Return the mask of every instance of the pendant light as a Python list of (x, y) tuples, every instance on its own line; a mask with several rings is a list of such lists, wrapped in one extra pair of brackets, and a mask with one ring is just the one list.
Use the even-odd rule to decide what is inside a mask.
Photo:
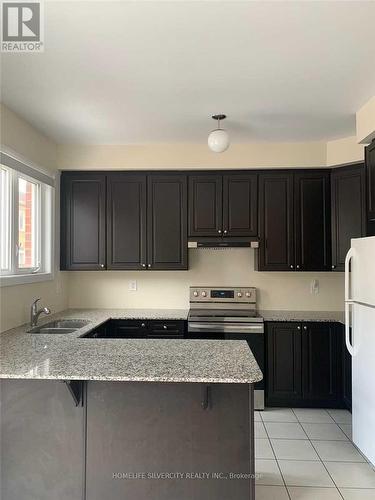
[(208, 139), (208, 146), (212, 151), (217, 153), (221, 153), (228, 149), (229, 145), (229, 136), (226, 130), (220, 128), (220, 121), (225, 119), (227, 115), (221, 114), (216, 115), (212, 115), (212, 119), (217, 120), (218, 124), (217, 128), (210, 132)]

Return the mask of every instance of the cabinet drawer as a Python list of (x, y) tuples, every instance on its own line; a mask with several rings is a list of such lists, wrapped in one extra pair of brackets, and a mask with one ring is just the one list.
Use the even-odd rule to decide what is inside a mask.
[(108, 338), (147, 338), (147, 321), (137, 320), (113, 320), (107, 334)]
[(185, 321), (168, 321), (170, 320), (162, 321), (149, 321), (149, 329), (148, 334), (149, 338), (183, 338), (185, 327), (184, 329)]

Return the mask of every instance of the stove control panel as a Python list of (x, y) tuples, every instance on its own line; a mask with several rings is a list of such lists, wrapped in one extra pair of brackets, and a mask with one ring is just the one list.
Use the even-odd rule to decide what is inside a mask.
[(205, 303), (209, 302), (214, 303), (247, 303), (256, 304), (256, 288), (250, 287), (196, 287), (192, 286), (190, 289), (190, 303)]

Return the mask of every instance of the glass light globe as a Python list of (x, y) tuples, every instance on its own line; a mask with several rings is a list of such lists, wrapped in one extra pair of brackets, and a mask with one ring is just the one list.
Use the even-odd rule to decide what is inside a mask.
[(228, 149), (229, 145), (229, 136), (226, 130), (220, 129), (215, 129), (209, 134), (208, 139), (208, 145), (210, 149), (214, 152), (219, 153), (223, 152)]

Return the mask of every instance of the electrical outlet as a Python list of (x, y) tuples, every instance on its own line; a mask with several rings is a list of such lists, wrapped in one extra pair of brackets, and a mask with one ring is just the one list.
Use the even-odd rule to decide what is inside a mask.
[(131, 291), (136, 291), (137, 289), (137, 281), (135, 280), (130, 280), (128, 283), (128, 290)]
[(315, 295), (319, 294), (319, 280), (315, 279), (314, 278), (311, 282), (310, 289), (311, 294), (315, 294)]

